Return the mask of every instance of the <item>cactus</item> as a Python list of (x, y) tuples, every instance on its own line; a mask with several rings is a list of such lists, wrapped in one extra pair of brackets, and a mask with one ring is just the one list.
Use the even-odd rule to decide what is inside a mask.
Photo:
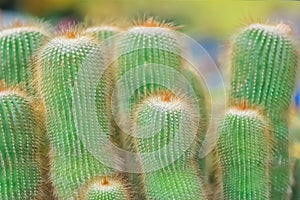
[(268, 25), (254, 24), (246, 28), (239, 33), (234, 40), (233, 44), (231, 65), (232, 69), (232, 76), (230, 98), (230, 105), (233, 106), (245, 101), (250, 105), (263, 109), (266, 117), (270, 119), (275, 139), (274, 154), (271, 184), (272, 182), (272, 194), (271, 199), (287, 199), (289, 180), (289, 161), (288, 148), (289, 142), (287, 117), (290, 103), (295, 85), (296, 72), (297, 66), (297, 51), (294, 43), (290, 36), (290, 29), (287, 25), (281, 24), (274, 26)]
[(265, 118), (259, 111), (243, 107), (238, 107), (236, 108), (231, 108), (227, 110), (222, 124), (221, 131), (217, 144), (217, 152), (220, 158), (222, 177), (222, 183), (224, 199), (270, 199), (270, 174), (272, 154), (272, 137), (269, 125)]
[[(168, 90), (177, 94), (183, 92), (185, 96), (189, 96), (199, 100), (199, 113), (201, 117), (199, 121), (199, 129), (197, 138), (202, 137), (206, 129), (206, 124), (207, 118), (205, 97), (201, 82), (196, 78), (199, 78), (190, 65), (186, 64), (182, 56), (183, 46), (181, 43), (180, 37), (172, 25), (160, 22), (152, 18), (150, 18), (133, 27), (128, 30), (116, 38), (117, 54), (118, 55), (115, 67), (117, 90), (116, 102), (114, 105), (117, 111), (115, 117), (118, 124), (124, 132), (129, 131), (132, 123), (127, 120), (132, 115), (133, 109), (137, 103), (141, 101), (145, 96), (164, 90)], [(199, 146), (200, 140), (196, 140), (192, 145), (194, 149), (194, 157), (198, 156), (196, 152), (201, 148)], [(138, 190), (142, 190), (141, 183), (133, 178), (133, 182), (137, 182)], [(126, 150), (131, 148), (125, 145)], [(190, 81), (191, 77), (194, 80)], [(123, 135), (121, 133), (120, 139)]]
[(33, 88), (30, 84), (32, 77), (33, 72), (32, 65), (32, 55), (44, 42), (48, 38), (49, 34), (47, 28), (44, 24), (38, 23), (26, 24), (22, 24), (17, 21), (12, 26), (4, 29), (0, 31), (0, 80), (5, 79), (6, 85), (11, 86), (21, 83), (24, 83), (29, 92), (33, 92)]
[(4, 200), (19, 199), (35, 199), (39, 197), (41, 186), (41, 175), (40, 166), (38, 158), (38, 152), (39, 132), (38, 123), (30, 100), (26, 94), (15, 89), (1, 89), (0, 94), (0, 128), (1, 126), (0, 132), (1, 136), (0, 143), (0, 160), (1, 164), (0, 171), (0, 198)]
[[(198, 111), (201, 117), (199, 121), (199, 137), (203, 137), (206, 130), (207, 117), (206, 98), (202, 83), (194, 69), (185, 61), (182, 55), (184, 44), (181, 44), (180, 36), (172, 25), (160, 22), (152, 18), (150, 18), (133, 27), (118, 37), (116, 44), (118, 48), (118, 55), (119, 55), (115, 69), (117, 86), (122, 85), (121, 90), (119, 87), (119, 93), (117, 97), (117, 102), (119, 111), (118, 115), (120, 119), (116, 119), (121, 122), (121, 126), (123, 126), (122, 122), (126, 123), (129, 121), (123, 119), (129, 116), (124, 116), (124, 109), (129, 109), (129, 115), (135, 104), (141, 100), (145, 95), (162, 90), (167, 89), (175, 93), (183, 92), (187, 96), (191, 96), (191, 98), (197, 98), (199, 107)], [(197, 148), (200, 145), (196, 144)]]
[(141, 158), (141, 168), (144, 172), (142, 175), (146, 199), (206, 199), (205, 196), (202, 183), (201, 183), (198, 170), (196, 170), (194, 156), (195, 150), (192, 146), (193, 141), (199, 139), (196, 138), (198, 126), (198, 117), (195, 111), (198, 108), (196, 103), (181, 97), (177, 97), (169, 91), (161, 91), (156, 94), (151, 94), (139, 103), (134, 110), (134, 116), (133, 121), (134, 127), (132, 143)]
[(131, 192), (130, 186), (127, 185), (126, 181), (122, 180), (122, 178), (118, 177), (97, 177), (87, 182), (81, 190), (80, 194), (79, 199), (94, 200), (116, 200), (114, 199), (123, 200), (128, 200), (133, 199), (133, 196)]
[(121, 32), (120, 28), (113, 26), (93, 26), (88, 28), (83, 32), (86, 34), (90, 34), (97, 37), (100, 41), (104, 41), (117, 34)]
[[(84, 119), (78, 119), (73, 110), (75, 105), (72, 98), (79, 102), (84, 101), (85, 94), (80, 94), (74, 97), (74, 90), (85, 93), (89, 88), (80, 88), (77, 81), (79, 70), (89, 67), (93, 64), (92, 70), (100, 70), (104, 67), (101, 48), (97, 42), (91, 38), (84, 35), (78, 30), (69, 29), (60, 35), (53, 38), (39, 51), (36, 67), (37, 86), (45, 101), (45, 105), (47, 110), (47, 128), (50, 136), (51, 150), (51, 164), (50, 169), (52, 182), (55, 188), (57, 197), (64, 199), (74, 198), (78, 195), (79, 189), (84, 183), (94, 177), (114, 174), (116, 171), (109, 167), (99, 161), (87, 150), (78, 134), (79, 134), (76, 125), (82, 121), (89, 120), (89, 115)], [(107, 134), (103, 137), (109, 137), (109, 121), (106, 117), (99, 120), (103, 130), (102, 134)], [(80, 104), (80, 107), (76, 107), (76, 111), (80, 112), (84, 112), (91, 109), (86, 105)], [(87, 130), (89, 124), (82, 124), (83, 130)], [(111, 153), (108, 148), (105, 153), (111, 157)], [(100, 101), (103, 102), (106, 97), (100, 96)], [(89, 131), (85, 131), (86, 137), (89, 137)], [(87, 138), (88, 142), (94, 138)], [(95, 110), (89, 112), (97, 112)]]

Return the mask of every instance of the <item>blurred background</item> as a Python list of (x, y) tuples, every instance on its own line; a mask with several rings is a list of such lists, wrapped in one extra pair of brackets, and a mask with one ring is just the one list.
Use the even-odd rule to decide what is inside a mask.
[[(300, 2), (294, 1), (277, 1), (273, 0), (263, 1), (213, 0), (206, 1), (194, 0), (111, 0), (0, 0), (0, 18), (2, 26), (6, 26), (16, 19), (25, 20), (28, 18), (36, 17), (48, 20), (53, 24), (57, 24), (62, 20), (81, 21), (85, 19), (92, 19), (99, 23), (106, 23), (113, 22), (117, 24), (130, 23), (135, 19), (141, 18), (144, 16), (158, 16), (159, 18), (174, 22), (175, 25), (181, 26), (180, 30), (200, 43), (206, 50), (226, 77), (226, 63), (224, 57), (230, 36), (240, 28), (252, 22), (283, 22), (291, 25), (300, 42)], [(298, 77), (298, 84), (293, 101), (292, 123), (292, 127), (293, 132), (300, 132), (300, 81)], [(300, 134), (296, 136), (300, 142)]]

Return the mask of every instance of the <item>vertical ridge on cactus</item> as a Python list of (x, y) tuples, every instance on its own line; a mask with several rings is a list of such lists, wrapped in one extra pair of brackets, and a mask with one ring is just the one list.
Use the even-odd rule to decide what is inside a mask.
[(31, 103), (26, 94), (14, 89), (6, 89), (0, 91), (0, 133), (1, 137), (0, 142), (0, 198), (4, 200), (17, 199), (15, 200), (28, 199), (36, 199), (40, 193), (41, 181), (41, 173), (38, 158), (38, 148), (39, 136), (37, 120), (33, 109)]
[(140, 156), (141, 160), (141, 167), (144, 173), (142, 174), (146, 199), (206, 199), (202, 184), (199, 176), (199, 172), (195, 167), (194, 155), (195, 151), (192, 147), (193, 142), (199, 138), (196, 138), (198, 127), (198, 116), (194, 113), (198, 105), (190, 100), (178, 97), (169, 91), (161, 91), (156, 94), (151, 94), (139, 103), (134, 111), (133, 126), (133, 134), (134, 138), (132, 142)]
[(265, 114), (270, 120), (274, 134), (275, 142), (271, 184), (272, 184), (272, 194), (271, 199), (286, 199), (289, 188), (289, 155), (288, 150), (289, 140), (288, 125), (287, 121), (288, 115), (288, 111), (295, 84), (297, 65), (297, 50), (291, 35), (289, 26), (282, 24), (274, 26), (269, 25), (253, 24), (241, 31), (235, 38), (233, 42), (231, 66), (232, 70), (230, 100), (230, 105), (234, 106), (244, 101), (251, 105), (264, 109)]
[[(37, 80), (39, 90), (45, 101), (45, 105), (47, 110), (47, 128), (50, 136), (51, 150), (51, 178), (58, 198), (65, 199), (74, 198), (78, 195), (79, 189), (82, 185), (93, 177), (113, 174), (115, 171), (98, 160), (87, 150), (81, 139), (77, 128), (78, 120), (83, 121), (89, 119), (77, 119), (73, 109), (78, 109), (76, 111), (80, 112), (84, 109), (89, 109), (88, 105), (79, 105), (75, 108), (74, 99), (80, 102), (81, 98), (87, 98), (83, 95), (73, 97), (73, 91), (79, 89), (77, 81), (79, 69), (93, 65), (92, 69), (103, 70), (103, 62), (102, 51), (97, 41), (84, 35), (78, 30), (71, 30), (59, 36), (52, 38), (39, 52), (36, 66)], [(101, 118), (99, 122), (104, 131), (100, 134), (106, 134), (105, 137), (109, 137), (109, 119), (105, 118)], [(113, 153), (107, 148), (106, 154)], [(89, 88), (79, 88), (86, 91)], [(84, 130), (86, 124), (82, 124)], [(93, 138), (86, 138), (88, 140), (93, 140)], [(90, 135), (87, 133), (86, 137)]]
[(222, 184), (224, 199), (230, 200), (237, 199), (270, 199), (270, 174), (272, 154), (272, 137), (269, 125), (263, 116), (257, 110), (234, 108), (229, 108), (226, 113), (222, 124), (221, 131), (217, 144), (217, 151), (220, 158), (222, 177)]
[(6, 85), (11, 86), (21, 83), (24, 83), (29, 92), (33, 92), (32, 89), (33, 89), (30, 83), (33, 75), (32, 63), (32, 56), (35, 52), (44, 42), (48, 38), (49, 34), (46, 25), (38, 22), (36, 23), (27, 23), (22, 24), (16, 21), (11, 27), (8, 27), (0, 31), (0, 79), (5, 79)]

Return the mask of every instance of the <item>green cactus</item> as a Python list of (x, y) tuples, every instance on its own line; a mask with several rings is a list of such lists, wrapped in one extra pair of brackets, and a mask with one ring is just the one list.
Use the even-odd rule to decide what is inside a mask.
[(100, 41), (104, 41), (117, 34), (121, 32), (120, 28), (113, 26), (94, 26), (87, 28), (83, 33), (90, 34), (97, 37)]
[[(82, 121), (89, 120), (89, 115), (82, 119), (77, 119), (73, 110), (75, 105), (72, 98), (79, 102), (83, 101), (87, 94), (82, 94), (74, 97), (73, 91), (78, 90), (84, 93), (90, 88), (79, 88), (77, 80), (79, 76), (78, 74), (81, 69), (93, 65), (93, 70), (100, 70), (104, 67), (101, 48), (97, 42), (91, 38), (86, 36), (79, 31), (74, 31), (71, 29), (65, 33), (50, 40), (39, 52), (36, 66), (37, 78), (37, 85), (45, 101), (45, 105), (47, 110), (47, 128), (50, 136), (51, 150), (51, 164), (50, 168), (52, 181), (56, 191), (56, 195), (61, 199), (65, 199), (74, 198), (78, 195), (79, 189), (82, 185), (94, 177), (114, 174), (115, 170), (98, 161), (87, 149), (80, 137), (76, 125)], [(102, 134), (107, 134), (103, 137), (109, 138), (110, 134), (109, 120), (107, 116), (98, 120), (103, 130)], [(82, 112), (90, 110), (89, 106), (80, 104), (75, 111)], [(105, 152), (109, 157), (113, 158), (112, 153), (109, 149)], [(105, 97), (98, 95), (97, 100), (104, 102)], [(88, 130), (87, 124), (83, 124), (83, 130)], [(89, 137), (89, 131), (87, 131), (85, 137)], [(87, 140), (92, 140), (95, 138), (87, 138)]]
[(87, 184), (82, 187), (80, 194), (79, 199), (94, 200), (116, 200), (114, 199), (123, 200), (128, 200), (133, 199), (133, 195), (130, 192), (130, 188), (122, 178), (116, 177), (96, 177), (88, 182)]
[[(118, 37), (116, 43), (118, 47), (118, 57), (115, 69), (116, 74), (116, 83), (122, 86), (117, 97), (118, 101), (120, 121), (127, 124), (128, 120), (123, 119), (129, 116), (124, 116), (124, 109), (132, 110), (135, 104), (141, 100), (147, 94), (159, 91), (166, 88), (174, 93), (183, 92), (187, 95), (197, 99), (199, 103), (199, 113), (201, 117), (199, 121), (199, 137), (203, 138), (207, 125), (208, 118), (206, 104), (207, 104), (203, 84), (196, 72), (182, 57), (182, 53), (184, 46), (181, 42), (180, 37), (170, 24), (167, 24), (157, 21), (151, 17), (140, 24), (133, 27)], [(199, 144), (195, 144), (198, 148)]]
[(249, 109), (244, 107), (231, 108), (227, 110), (222, 124), (221, 131), (217, 144), (217, 152), (220, 159), (222, 175), (222, 184), (224, 199), (270, 199), (270, 174), (272, 154), (272, 137), (269, 125), (263, 115), (256, 110)]
[(134, 110), (133, 127), (133, 138), (131, 144), (136, 148), (136, 152), (140, 154), (142, 174), (142, 183), (144, 184), (145, 198), (148, 199), (206, 199), (202, 184), (199, 176), (199, 172), (196, 168), (194, 157), (195, 151), (192, 145), (194, 140), (200, 139), (196, 138), (198, 127), (198, 117), (195, 111), (198, 105), (196, 103), (184, 98), (177, 97), (169, 91), (161, 91), (156, 94), (151, 94), (139, 103)]
[[(187, 64), (182, 56), (183, 45), (178, 34), (170, 24), (161, 23), (152, 18), (150, 18), (131, 28), (116, 38), (117, 54), (117, 61), (115, 66), (116, 80), (117, 87), (117, 101), (114, 106), (117, 107), (117, 113), (115, 118), (122, 131), (129, 132), (131, 124), (128, 119), (132, 114), (132, 110), (137, 103), (147, 95), (163, 90), (167, 89), (175, 93), (183, 93), (187, 96), (198, 99), (199, 104), (199, 113), (201, 117), (199, 121), (199, 129), (197, 138), (202, 137), (206, 130), (207, 114), (205, 98), (204, 92), (201, 81), (198, 80), (199, 77), (189, 64)], [(196, 140), (194, 144), (194, 156), (199, 155), (195, 152), (200, 150), (199, 146), (200, 140)], [(137, 190), (141, 190), (139, 181), (133, 178), (133, 182), (137, 182), (138, 188)], [(126, 144), (124, 149), (131, 149)], [(119, 138), (126, 137), (123, 133)]]
[(30, 92), (33, 92), (33, 88), (30, 84), (32, 77), (33, 73), (32, 64), (33, 64), (32, 57), (33, 53), (42, 45), (49, 35), (47, 28), (44, 24), (39, 23), (25, 24), (21, 24), (17, 21), (10, 27), (4, 29), (0, 31), (0, 80), (4, 79), (8, 86), (12, 86), (16, 84), (23, 83)]
[(281, 24), (274, 26), (268, 25), (254, 24), (246, 28), (239, 33), (234, 40), (233, 44), (231, 65), (232, 69), (232, 76), (230, 98), (230, 105), (233, 106), (245, 101), (250, 105), (263, 109), (266, 116), (271, 121), (270, 125), (274, 132), (274, 136), (275, 140), (273, 164), (271, 176), (272, 190), (272, 194), (271, 199), (287, 199), (289, 180), (289, 160), (288, 147), (289, 143), (288, 122), (288, 111), (295, 84), (297, 65), (297, 51), (294, 43), (290, 36), (290, 29), (287, 25)]
[(40, 166), (38, 156), (39, 129), (37, 120), (31, 102), (27, 96), (18, 90), (12, 89), (5, 89), (0, 92), (0, 132), (1, 136), (0, 143), (0, 161), (1, 165), (0, 170), (0, 199), (7, 200), (16, 199), (36, 199), (40, 195), (41, 183), (42, 184)]

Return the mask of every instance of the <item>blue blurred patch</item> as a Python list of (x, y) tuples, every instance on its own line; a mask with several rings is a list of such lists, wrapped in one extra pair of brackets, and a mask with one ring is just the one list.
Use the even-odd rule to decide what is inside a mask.
[(295, 104), (297, 108), (300, 108), (300, 89), (299, 87), (296, 91), (296, 93), (294, 99)]

